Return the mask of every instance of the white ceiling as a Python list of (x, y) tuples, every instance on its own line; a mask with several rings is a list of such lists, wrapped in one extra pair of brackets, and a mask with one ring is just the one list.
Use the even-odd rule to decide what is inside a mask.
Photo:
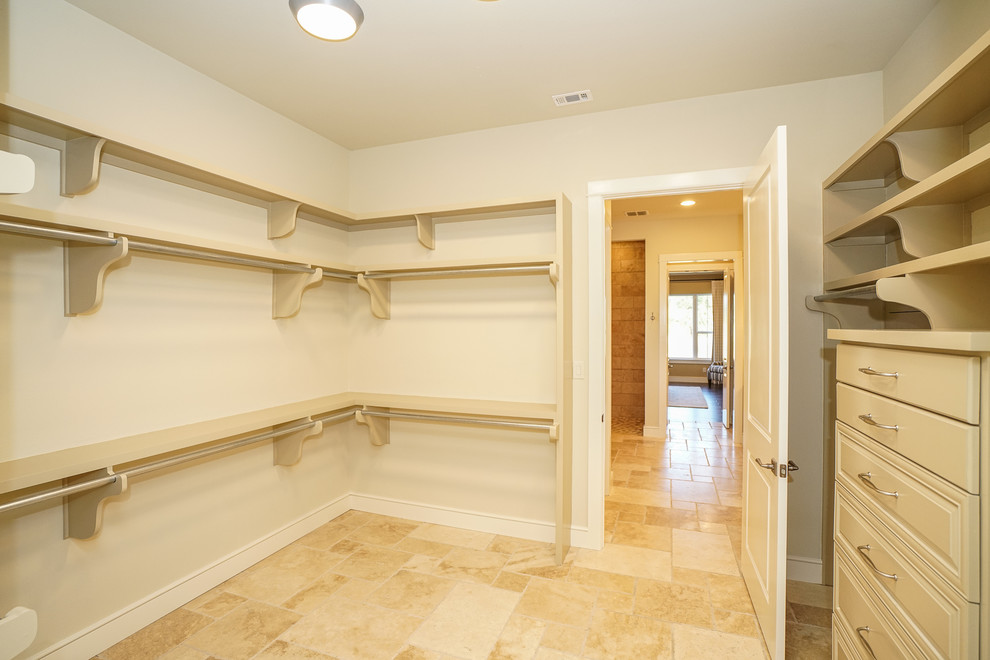
[[(346, 147), (354, 149), (619, 108), (880, 70), (938, 0), (452, 0), (358, 0), (365, 13), (364, 25), (352, 40), (336, 43), (319, 41), (299, 30), (285, 0), (67, 0), (82, 9), (268, 107)], [(591, 88), (593, 101), (557, 109), (551, 95)]]

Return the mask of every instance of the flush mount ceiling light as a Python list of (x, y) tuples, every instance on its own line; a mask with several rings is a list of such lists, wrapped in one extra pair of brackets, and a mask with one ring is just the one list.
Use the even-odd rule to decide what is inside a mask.
[(681, 202), (680, 203), (681, 206), (688, 207), (695, 205), (697, 203), (693, 200), (688, 199), (690, 200), (685, 200)]
[(359, 5), (353, 0), (289, 0), (289, 5), (300, 27), (310, 34), (321, 39), (331, 41), (343, 41), (353, 36), (363, 21), (364, 15)]

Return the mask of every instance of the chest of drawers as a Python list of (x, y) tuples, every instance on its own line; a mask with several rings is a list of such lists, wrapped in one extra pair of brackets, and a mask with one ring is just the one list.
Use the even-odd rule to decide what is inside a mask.
[(988, 354), (974, 351), (954, 352), (860, 343), (839, 344), (836, 365), (835, 569), (833, 658), (987, 658), (987, 520), (987, 389)]

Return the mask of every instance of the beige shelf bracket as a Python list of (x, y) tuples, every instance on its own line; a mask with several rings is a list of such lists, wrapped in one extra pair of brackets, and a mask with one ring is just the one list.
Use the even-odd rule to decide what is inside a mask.
[(116, 245), (96, 245), (80, 242), (66, 241), (64, 251), (64, 288), (65, 316), (74, 316), (92, 311), (102, 303), (105, 274), (110, 266), (126, 257), (128, 253), (128, 238), (118, 236)]
[(840, 328), (848, 328), (859, 327), (870, 322), (871, 318), (877, 319), (882, 318), (882, 303), (875, 299), (871, 300), (839, 299), (832, 301), (816, 301), (814, 295), (805, 297), (805, 307), (811, 311), (818, 312), (832, 317)]
[(897, 149), (901, 172), (904, 177), (916, 182), (923, 180), (959, 159), (964, 154), (962, 126), (952, 126), (902, 132), (892, 134), (886, 139)]
[(100, 158), (107, 139), (89, 136), (66, 140), (62, 153), (61, 166), (61, 195), (69, 197), (84, 194), (92, 191), (99, 184), (100, 166)]
[(268, 207), (268, 239), (272, 239), (281, 238), (289, 235), (295, 230), (298, 212), (301, 204), (290, 200), (279, 201), (271, 202)]
[(559, 424), (554, 423), (548, 430), (549, 438), (550, 442), (554, 443), (559, 440)]
[(560, 280), (559, 268), (558, 264), (555, 262), (548, 264), (548, 275), (551, 283), (555, 288)]
[[(355, 412), (355, 421), (360, 424), (368, 425), (371, 444), (375, 446), (383, 446), (390, 443), (390, 421), (388, 417), (365, 415), (360, 409)], [(387, 408), (379, 408), (365, 407), (364, 410), (371, 411), (380, 410), (387, 411)]]
[(990, 330), (990, 305), (986, 305), (986, 293), (984, 288), (974, 283), (985, 282), (990, 276), (990, 265), (973, 265), (968, 267), (957, 267), (950, 271), (940, 272), (907, 274), (902, 277), (883, 278), (877, 282), (877, 294), (882, 300), (903, 304), (919, 310), (928, 320), (932, 330)]
[(65, 485), (70, 486), (79, 483), (112, 476), (116, 477), (114, 481), (100, 487), (63, 497), (63, 526), (64, 538), (73, 538), (83, 540), (90, 539), (100, 531), (102, 525), (103, 507), (108, 499), (121, 495), (128, 489), (126, 474), (116, 474), (108, 467), (65, 480)]
[[(289, 466), (296, 465), (301, 459), (303, 442), (310, 437), (314, 437), (322, 433), (323, 427), (323, 421), (316, 421), (312, 427), (277, 436), (273, 442), (273, 457), (274, 465)], [(277, 432), (281, 428), (296, 426), (302, 423), (313, 421), (311, 416), (288, 423), (274, 426), (272, 431)]]
[(896, 222), (900, 230), (904, 252), (915, 257), (924, 257), (963, 247), (966, 243), (966, 228), (968, 215), (963, 204), (946, 204), (903, 208), (886, 214)]
[(362, 272), (357, 275), (357, 283), (360, 288), (368, 293), (370, 297), (371, 311), (373, 316), (380, 319), (390, 319), (390, 281), (387, 279), (380, 279), (376, 278), (372, 279), (366, 278)]
[(423, 214), (415, 214), (415, 218), (417, 231), (417, 239), (423, 246), (429, 249), (435, 249), (435, 221), (433, 215)]
[(298, 313), (301, 307), (301, 298), (306, 289), (322, 282), (323, 274), (322, 269), (316, 268), (314, 273), (296, 272), (287, 272), (273, 271), (273, 305), (272, 318), (275, 319), (291, 317)]

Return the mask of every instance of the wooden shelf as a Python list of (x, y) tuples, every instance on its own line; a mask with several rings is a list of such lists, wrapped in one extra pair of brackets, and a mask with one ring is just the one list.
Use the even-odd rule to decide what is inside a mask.
[(990, 332), (952, 331), (912, 330), (896, 330), (830, 329), (827, 334), (829, 339), (846, 342), (909, 348), (953, 351), (990, 352)]
[(898, 113), (824, 182), (826, 189), (838, 183), (869, 180), (889, 181), (900, 167), (897, 147), (889, 140), (898, 134), (942, 128), (961, 127), (990, 107), (990, 85), (986, 84), (990, 76), (990, 32), (975, 43)]
[(826, 291), (835, 291), (870, 284), (885, 278), (890, 278), (915, 273), (924, 273), (947, 269), (955, 267), (990, 263), (990, 242), (961, 247), (961, 248), (858, 274), (853, 276), (826, 282), (824, 287)]

